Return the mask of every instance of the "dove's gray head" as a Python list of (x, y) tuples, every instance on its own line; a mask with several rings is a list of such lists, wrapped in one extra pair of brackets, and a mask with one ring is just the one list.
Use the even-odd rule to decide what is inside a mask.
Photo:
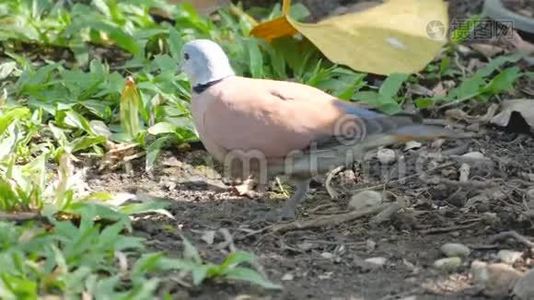
[(221, 47), (216, 43), (210, 40), (202, 39), (198, 39), (187, 43), (183, 46), (182, 53), (182, 69), (188, 77), (193, 87), (195, 87), (209, 84), (233, 75), (235, 74), (230, 64), (227, 56)]

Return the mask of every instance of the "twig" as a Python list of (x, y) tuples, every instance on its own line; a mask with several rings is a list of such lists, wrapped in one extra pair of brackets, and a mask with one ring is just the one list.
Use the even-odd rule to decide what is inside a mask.
[(436, 177), (428, 177), (424, 175), (426, 174), (421, 174), (420, 179), (424, 182), (428, 184), (438, 185), (439, 184), (443, 184), (452, 186), (456, 186), (468, 188), (481, 189), (498, 186), (493, 182), (484, 182), (472, 180), (466, 181), (464, 182), (452, 180), (444, 178)]
[(276, 177), (276, 183), (283, 194), (287, 199), (289, 196), (288, 192), (287, 191), (284, 187), (282, 183), (281, 182), (279, 177)]
[(339, 193), (331, 186), (331, 182), (334, 176), (338, 174), (340, 172), (346, 167), (342, 166), (339, 166), (341, 167), (338, 167), (329, 172), (326, 178), (325, 183), (325, 187), (327, 191), (331, 198), (332, 199), (336, 199), (339, 197)]
[(348, 213), (331, 215), (326, 216), (322, 216), (308, 220), (299, 221), (295, 221), (290, 223), (282, 224), (276, 224), (269, 227), (271, 232), (277, 233), (281, 233), (293, 230), (299, 230), (329, 226), (338, 225), (343, 223), (348, 222), (368, 216), (377, 214), (381, 212), (390, 206), (390, 204), (385, 204), (368, 210), (360, 211), (353, 211)]
[(21, 222), (25, 221), (42, 219), (42, 217), (39, 213), (35, 212), (26, 212), (10, 213), (6, 213), (0, 212), (0, 221), (1, 221)]
[(512, 231), (507, 231), (499, 233), (495, 235), (490, 239), (490, 243), (493, 244), (497, 242), (497, 241), (501, 241), (508, 238), (512, 238), (515, 239), (520, 242), (526, 246), (530, 248), (534, 248), (534, 242), (532, 242), (524, 236), (520, 234), (515, 231), (511, 230)]
[[(420, 176), (420, 173), (415, 173), (410, 175), (383, 183), (373, 186), (365, 187), (356, 190), (352, 192), (355, 193), (366, 190), (372, 190), (380, 188), (385, 188), (389, 183), (403, 182), (406, 180), (414, 178)], [(453, 166), (456, 164), (453, 162), (449, 162), (451, 163), (446, 163), (436, 167), (432, 168), (425, 172), (425, 173), (429, 173), (449, 167)]]
[(419, 231), (423, 234), (436, 234), (445, 233), (458, 230), (467, 229), (468, 229), (477, 225), (479, 224), (475, 222), (475, 223), (468, 224), (464, 225), (459, 225), (447, 227), (437, 228), (433, 228)]

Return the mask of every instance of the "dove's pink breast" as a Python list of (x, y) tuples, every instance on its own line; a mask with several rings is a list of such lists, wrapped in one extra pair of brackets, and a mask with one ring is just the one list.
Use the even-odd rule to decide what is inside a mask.
[(193, 98), (193, 115), (198, 132), (202, 141), (210, 153), (220, 160), (224, 157), (226, 151), (237, 150), (249, 151), (258, 150), (268, 158), (282, 158), (292, 151), (305, 149), (315, 140), (332, 135), (334, 131), (335, 122), (346, 113), (335, 105), (335, 98), (317, 89), (295, 83), (278, 81), (251, 79), (240, 77), (230, 77), (215, 85)]

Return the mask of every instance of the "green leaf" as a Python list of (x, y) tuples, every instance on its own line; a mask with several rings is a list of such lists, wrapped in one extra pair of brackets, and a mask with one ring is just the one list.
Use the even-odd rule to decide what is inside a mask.
[(168, 39), (169, 46), (169, 50), (172, 56), (177, 59), (182, 59), (180, 55), (184, 42), (180, 35), (180, 33), (175, 29), (171, 27), (169, 30), (169, 41)]
[(258, 45), (258, 42), (254, 39), (246, 39), (245, 42), (246, 48), (248, 52), (249, 66), (249, 70), (253, 78), (260, 78), (264, 76), (263, 69), (263, 57)]
[(168, 122), (159, 122), (152, 126), (147, 130), (149, 134), (156, 135), (168, 133), (173, 133), (177, 130), (177, 126)]
[(84, 25), (98, 31), (106, 32), (114, 42), (120, 47), (134, 55), (139, 55), (141, 52), (141, 48), (135, 39), (130, 35), (114, 24), (110, 23), (106, 21), (98, 20), (85, 20)]
[(132, 78), (128, 78), (122, 92), (120, 100), (120, 115), (121, 125), (126, 134), (128, 138), (132, 140), (136, 137), (140, 130), (139, 109), (140, 105), (142, 104), (142, 100), (140, 94), (136, 85)]
[(507, 63), (514, 63), (520, 60), (522, 55), (518, 54), (513, 54), (511, 55), (506, 55), (500, 56), (491, 60), (491, 61), (482, 68), (477, 71), (474, 76), (482, 77), (486, 77), (490, 75), (496, 71), (496, 70), (502, 66)]
[(404, 82), (405, 82), (409, 75), (407, 74), (402, 74), (396, 73), (389, 76), (386, 79), (382, 84), (379, 90), (379, 94), (384, 97), (387, 98), (391, 98), (395, 97), (398, 93)]
[(459, 25), (456, 29), (451, 32), (451, 41), (456, 44), (459, 44), (467, 40), (473, 31), (477, 27), (481, 20), (481, 15), (473, 15), (467, 20), (462, 24), (459, 24)]
[(146, 148), (145, 169), (148, 173), (152, 170), (157, 159), (158, 158), (162, 148), (171, 138), (170, 136), (164, 136), (157, 139), (153, 142)]
[(431, 98), (420, 98), (415, 100), (415, 105), (416, 103), (417, 108), (422, 109), (428, 108), (432, 106), (435, 103), (433, 99)]
[(207, 277), (210, 266), (206, 265), (200, 265), (198, 266), (192, 270), (193, 283), (194, 285), (198, 285), (202, 283)]
[(273, 283), (266, 279), (260, 274), (256, 271), (248, 268), (242, 268), (238, 267), (231, 269), (225, 273), (225, 277), (229, 279), (244, 281), (259, 285), (260, 286), (267, 289), (281, 289), (284, 288), (280, 285)]
[(76, 128), (81, 129), (91, 135), (95, 135), (95, 134), (88, 120), (84, 117), (78, 113), (72, 110), (60, 110), (56, 115), (56, 119), (58, 122), (58, 124), (62, 124), (67, 126)]
[(372, 105), (376, 105), (378, 103), (379, 95), (377, 92), (373, 91), (361, 91), (357, 93), (350, 99), (357, 101), (361, 101)]
[(202, 261), (202, 260), (198, 251), (190, 241), (184, 236), (182, 236), (183, 244), (184, 245), (183, 254), (184, 258), (189, 259), (190, 259), (196, 263), (201, 265)]
[(79, 151), (84, 150), (93, 146), (98, 145), (104, 144), (107, 140), (107, 138), (103, 136), (82, 136), (84, 137), (77, 138), (73, 140), (70, 144), (72, 148), (72, 153), (78, 152)]
[(161, 201), (153, 201), (148, 200), (141, 203), (135, 203), (123, 205), (119, 207), (118, 211), (127, 215), (131, 215), (147, 213), (157, 213), (168, 217), (174, 220), (174, 216), (168, 211), (164, 209), (169, 206), (169, 203)]
[(0, 117), (0, 136), (5, 132), (9, 125), (10, 125), (14, 122), (20, 120), (27, 119), (31, 116), (30, 111), (28, 108), (22, 107), (17, 107), (19, 108), (15, 108), (3, 113)]
[(504, 70), (492, 79), (487, 85), (482, 88), (483, 93), (493, 94), (497, 94), (508, 91), (512, 89), (515, 82), (522, 76), (521, 71), (518, 67), (511, 67)]
[(242, 263), (246, 262), (249, 263), (253, 262), (255, 260), (255, 256), (252, 254), (247, 252), (241, 251), (236, 251), (228, 255), (220, 266), (224, 273), (224, 271), (235, 267)]

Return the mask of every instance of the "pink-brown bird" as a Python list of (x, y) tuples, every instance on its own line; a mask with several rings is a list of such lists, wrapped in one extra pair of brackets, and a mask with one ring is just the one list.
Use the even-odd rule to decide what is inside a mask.
[(444, 128), (418, 124), (413, 117), (405, 115), (391, 116), (382, 114), (357, 104), (340, 100), (314, 87), (292, 82), (245, 78), (236, 75), (223, 49), (216, 42), (201, 39), (184, 44), (182, 68), (188, 77), (192, 87), (192, 116), (201, 141), (209, 153), (225, 165), (231, 176), (245, 179), (250, 175), (264, 185), (271, 176), (286, 175), (296, 182), (296, 189), (293, 195), (276, 214), (280, 218), (294, 218), (297, 206), (306, 196), (311, 178), (318, 174), (324, 174), (334, 168), (361, 160), (366, 152), (384, 146), (415, 140), (426, 140), (451, 136), (452, 132)]

